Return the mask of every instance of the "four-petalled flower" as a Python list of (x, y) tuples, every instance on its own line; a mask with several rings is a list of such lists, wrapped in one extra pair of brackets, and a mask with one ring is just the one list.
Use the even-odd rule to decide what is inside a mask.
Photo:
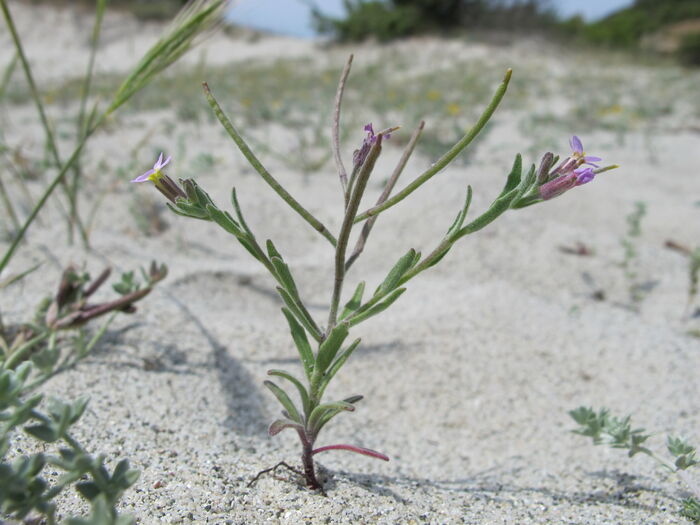
[(131, 181), (133, 183), (137, 183), (149, 181), (153, 182), (156, 188), (174, 204), (177, 198), (187, 198), (185, 193), (169, 176), (162, 172), (163, 168), (170, 163), (172, 157), (168, 155), (167, 159), (163, 160), (165, 154), (161, 153), (151, 169), (142, 174)]
[(570, 140), (570, 145), (572, 150), (572, 154), (564, 160), (561, 163), (551, 174), (554, 178), (543, 183), (539, 188), (539, 194), (542, 199), (547, 200), (560, 195), (572, 188), (589, 182), (593, 180), (598, 172), (609, 168), (598, 170), (592, 169), (600, 167), (595, 163), (603, 160), (599, 157), (586, 155), (583, 149), (583, 145), (579, 137), (574, 135)]

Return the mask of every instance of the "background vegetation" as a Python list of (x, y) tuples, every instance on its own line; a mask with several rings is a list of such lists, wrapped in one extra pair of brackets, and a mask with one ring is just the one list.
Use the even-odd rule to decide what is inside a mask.
[(688, 65), (700, 65), (700, 3), (696, 0), (636, 0), (632, 6), (620, 10), (599, 21), (587, 24), (580, 15), (563, 20), (558, 18), (552, 8), (552, 3), (545, 0), (344, 0), (347, 16), (343, 19), (329, 18), (316, 9), (314, 13), (317, 28), (321, 33), (330, 35), (340, 41), (362, 40), (371, 37), (383, 42), (398, 38), (427, 33), (446, 34), (479, 30), (527, 33), (538, 32), (584, 44), (657, 52), (671, 52)]

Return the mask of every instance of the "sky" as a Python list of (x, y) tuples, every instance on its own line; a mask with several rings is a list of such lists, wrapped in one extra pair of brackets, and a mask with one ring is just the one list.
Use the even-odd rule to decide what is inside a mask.
[[(314, 36), (308, 3), (313, 2), (327, 14), (334, 16), (341, 16), (344, 12), (342, 0), (235, 0), (228, 17), (233, 22), (242, 25), (269, 30), (279, 33), (309, 38)], [(581, 13), (588, 22), (603, 17), (607, 14), (625, 6), (632, 4), (633, 0), (552, 0), (551, 4), (563, 18)]]

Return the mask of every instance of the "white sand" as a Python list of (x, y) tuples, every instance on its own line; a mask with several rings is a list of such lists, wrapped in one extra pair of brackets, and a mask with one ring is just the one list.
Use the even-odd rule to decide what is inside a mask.
[[(621, 145), (609, 131), (583, 137), (590, 151), (624, 167), (547, 204), (509, 213), (479, 234), (462, 240), (440, 265), (419, 277), (393, 308), (354, 331), (364, 342), (332, 386), (329, 397), (365, 394), (355, 414), (341, 415), (321, 436), (319, 445), (344, 441), (379, 450), (391, 456), (389, 464), (343, 452), (319, 456), (329, 497), (313, 494), (291, 481), (266, 477), (253, 488), (245, 487), (252, 474), (279, 461), (298, 462), (298, 443), (291, 431), (269, 439), (265, 429), (280, 409), (262, 384), (267, 368), (300, 368), (270, 279), (233, 240), (212, 225), (165, 215), (171, 229), (150, 239), (139, 234), (128, 211), (135, 192), (152, 194), (151, 187), (119, 187), (99, 212), (92, 254), (64, 245), (62, 223), (50, 209), (12, 263), (10, 273), (33, 261), (48, 261), (42, 272), (3, 293), (3, 313), (8, 321), (24, 319), (69, 261), (86, 261), (95, 275), (104, 263), (127, 270), (156, 258), (167, 263), (172, 273), (132, 317), (120, 317), (95, 355), (48, 383), (46, 392), (67, 398), (88, 394), (92, 402), (75, 433), (91, 450), (115, 459), (128, 456), (142, 477), (125, 496), (123, 508), (145, 523), (490, 523), (687, 523), (677, 512), (687, 489), (644, 457), (626, 458), (624, 452), (597, 447), (569, 432), (574, 426), (566, 411), (581, 405), (606, 406), (657, 433), (650, 443), (662, 453), (664, 433), (682, 434), (698, 444), (700, 341), (684, 334), (700, 322), (683, 318), (687, 277), (686, 260), (661, 246), (668, 237), (691, 245), (700, 239), (698, 175), (700, 137), (691, 130), (694, 116), (676, 112), (653, 138), (658, 163), (650, 165), (644, 133), (631, 130)], [(451, 222), (470, 183), (475, 193), (471, 217), (483, 210), (498, 193), (513, 155), (531, 136), (507, 121), (515, 102), (496, 117), (469, 166), (450, 168), (379, 220), (363, 257), (350, 273), (347, 292), (362, 278), (375, 287), (398, 256), (412, 246), (427, 253)], [(179, 124), (178, 132), (194, 138), (189, 153), (214, 152), (217, 168), (198, 179), (223, 208), (234, 183), (249, 222), (261, 240), (271, 236), (290, 264), (313, 315), (323, 321), (332, 279), (332, 252), (329, 245), (292, 213), (251, 171), (214, 124)], [(27, 32), (28, 51), (41, 82), (78, 75), (86, 56), (85, 38), (75, 38), (87, 19), (70, 12), (10, 3), (21, 31)], [(417, 67), (444, 53), (505, 61), (534, 75), (541, 66), (555, 79), (577, 74), (582, 58), (535, 44), (498, 47), (426, 39), (394, 45), (391, 49), (416, 57)], [(248, 43), (219, 36), (206, 43), (210, 63), (266, 57), (312, 55), (339, 68), (349, 49), (322, 51), (310, 43), (274, 37)], [(339, 226), (339, 187), (331, 166), (306, 179), (272, 159), (263, 159), (277, 178), (335, 232)], [(659, 281), (637, 314), (621, 305), (627, 301), (619, 241), (626, 227), (624, 218), (638, 199), (649, 205), (640, 242), (640, 279)], [(99, 71), (125, 71), (157, 31), (156, 25), (140, 25), (120, 15), (109, 17)], [(105, 158), (116, 166), (143, 134), (142, 116), (129, 115), (119, 127), (97, 136), (89, 147), (88, 164)], [(611, 62), (602, 62), (591, 75), (628, 69), (631, 85), (643, 85), (656, 71)], [(566, 255), (557, 247), (583, 241), (597, 251), (591, 258)], [(7, 137), (29, 136), (40, 146), (40, 128), (27, 123), (21, 131), (5, 129)], [(379, 51), (366, 44), (355, 48), (357, 62), (374, 60)], [(407, 182), (432, 160), (416, 156), (404, 175)], [(27, 106), (8, 112), (14, 125), (33, 115)], [(0, 32), (1, 61), (9, 60), (7, 34)], [(400, 150), (387, 147), (383, 165), (388, 170)], [(175, 141), (176, 134), (157, 134), (158, 145)], [(592, 300), (594, 288), (604, 288), (607, 301)], [(64, 509), (80, 509), (77, 496), (70, 496)], [(549, 102), (535, 98), (528, 101), (536, 112)], [(147, 120), (164, 123), (170, 116), (155, 112)], [(171, 174), (177, 177), (185, 161), (175, 159)], [(556, 139), (564, 154), (569, 136)], [(596, 281), (593, 288), (581, 277), (585, 272)], [(150, 153), (141, 151), (145, 169)]]

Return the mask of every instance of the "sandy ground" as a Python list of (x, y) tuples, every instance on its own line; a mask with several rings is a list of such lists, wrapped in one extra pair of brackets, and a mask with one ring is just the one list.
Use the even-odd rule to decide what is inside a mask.
[[(93, 451), (130, 460), (142, 473), (137, 485), (125, 494), (123, 509), (148, 523), (450, 523), (687, 523), (677, 512), (687, 489), (644, 457), (627, 458), (623, 452), (596, 447), (570, 431), (574, 426), (566, 411), (583, 404), (633, 415), (637, 424), (657, 433), (650, 442), (662, 452), (665, 433), (681, 434), (698, 444), (700, 341), (685, 334), (700, 323), (684, 317), (688, 261), (662, 247), (668, 237), (693, 245), (700, 237), (698, 175), (700, 135), (681, 125), (688, 116), (680, 115), (678, 129), (655, 134), (656, 164), (648, 162), (646, 137), (632, 130), (622, 145), (605, 131), (584, 137), (588, 150), (624, 167), (549, 203), (509, 213), (482, 232), (459, 243), (442, 264), (417, 279), (393, 308), (354, 331), (364, 342), (330, 389), (330, 398), (362, 393), (365, 397), (354, 414), (339, 416), (318, 443), (348, 442), (379, 450), (392, 457), (388, 464), (342, 452), (319, 457), (329, 496), (310, 493), (291, 479), (264, 478), (253, 489), (245, 486), (253, 474), (280, 461), (297, 462), (298, 445), (292, 433), (269, 438), (265, 431), (279, 407), (261, 384), (269, 368), (299, 369), (271, 280), (241, 248), (215, 226), (164, 215), (171, 228), (161, 235), (147, 238), (139, 234), (127, 210), (135, 192), (152, 192), (152, 188), (122, 185), (100, 209), (91, 253), (64, 245), (62, 223), (50, 208), (11, 264), (10, 273), (36, 261), (47, 261), (42, 272), (3, 293), (3, 314), (8, 321), (26, 318), (69, 261), (85, 261), (95, 275), (104, 264), (127, 270), (156, 258), (169, 264), (170, 276), (133, 316), (119, 318), (95, 354), (46, 385), (47, 393), (69, 398), (87, 393), (92, 401), (75, 434)], [(474, 187), (473, 213), (479, 213), (498, 194), (512, 157), (524, 140), (523, 131), (510, 123), (506, 113), (497, 115), (468, 166), (450, 168), (379, 220), (364, 255), (348, 276), (348, 292), (362, 278), (375, 287), (399, 255), (412, 246), (427, 253), (452, 221), (469, 183)], [(234, 183), (249, 222), (259, 239), (273, 238), (290, 265), (314, 316), (324, 320), (330, 293), (333, 254), (328, 244), (292, 213), (251, 171), (216, 126), (209, 123), (180, 128), (197, 139), (190, 151), (216, 152), (217, 167), (198, 179), (223, 208)], [(10, 3), (42, 82), (71, 75), (86, 56), (86, 38), (74, 38), (87, 21), (75, 13)], [(416, 63), (438, 60), (446, 51), (501, 58), (521, 66), (536, 48), (551, 71), (563, 76), (576, 67), (570, 56), (534, 44), (493, 47), (425, 39), (395, 46), (407, 53), (421, 52)], [(348, 49), (322, 50), (311, 43), (275, 37), (249, 42), (219, 36), (208, 41), (204, 51), (215, 64), (259, 57), (311, 55), (340, 64)], [(334, 232), (339, 228), (340, 190), (331, 165), (308, 179), (272, 159), (264, 159), (275, 176)], [(619, 243), (635, 200), (649, 206), (639, 246), (639, 278), (657, 282), (637, 313), (628, 307)], [(157, 30), (117, 16), (109, 17), (100, 70), (125, 71)], [(134, 114), (90, 144), (87, 163), (129, 151), (146, 117)], [(559, 251), (580, 241), (595, 249), (595, 256), (579, 257)], [(407, 182), (432, 161), (418, 156), (405, 174)], [(401, 150), (388, 147), (378, 170), (389, 170)], [(366, 44), (355, 49), (357, 60), (371, 60), (378, 51)], [(17, 136), (41, 138), (38, 127), (27, 124)], [(7, 112), (17, 122), (32, 111), (25, 106)], [(65, 500), (65, 511), (81, 509), (77, 495)], [(2, 60), (9, 59), (6, 33), (0, 32)], [(175, 158), (170, 174), (176, 177), (184, 162)], [(173, 136), (159, 133), (154, 140), (166, 145)], [(632, 70), (630, 74), (654, 76), (653, 69)], [(598, 288), (606, 292), (604, 302), (591, 297)], [(380, 185), (379, 178), (369, 186), (372, 200)], [(568, 135), (560, 138), (561, 154), (567, 151)], [(153, 160), (143, 151), (144, 171)]]

